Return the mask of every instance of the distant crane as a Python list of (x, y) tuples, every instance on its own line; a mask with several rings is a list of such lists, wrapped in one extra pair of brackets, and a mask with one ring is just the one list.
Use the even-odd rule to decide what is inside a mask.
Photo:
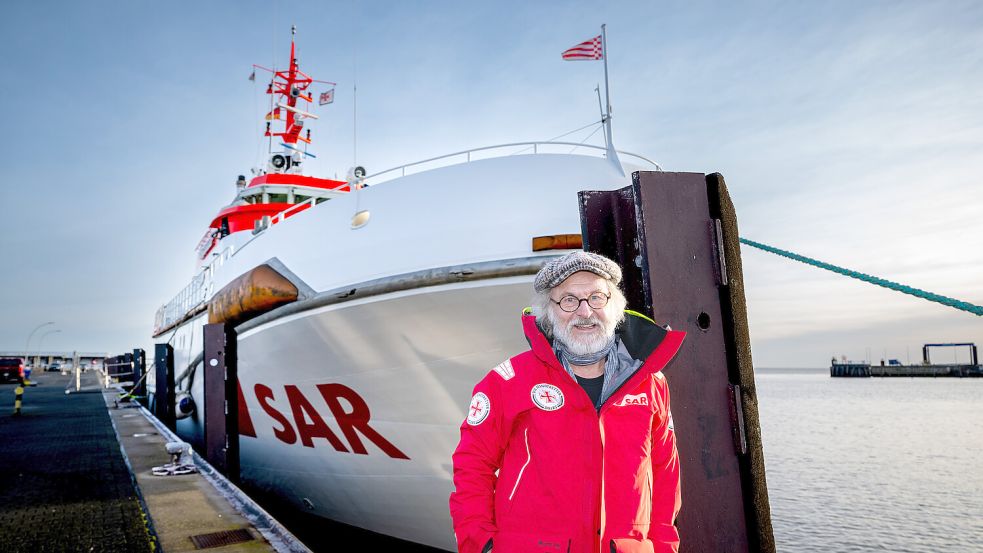
[(929, 349), (933, 347), (961, 347), (965, 346), (970, 348), (970, 365), (979, 365), (977, 346), (973, 343), (940, 343), (936, 344), (925, 344), (923, 347), (923, 362), (927, 365), (931, 364), (930, 362)]

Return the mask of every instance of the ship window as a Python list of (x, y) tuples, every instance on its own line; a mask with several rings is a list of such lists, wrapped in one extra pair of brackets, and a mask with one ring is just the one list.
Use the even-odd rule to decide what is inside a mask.
[(287, 194), (269, 194), (269, 203), (287, 203), (288, 199)]
[(316, 200), (316, 204), (319, 204), (327, 201), (331, 198), (320, 197)]
[(302, 203), (310, 199), (310, 196), (296, 195), (295, 198), (295, 203)]

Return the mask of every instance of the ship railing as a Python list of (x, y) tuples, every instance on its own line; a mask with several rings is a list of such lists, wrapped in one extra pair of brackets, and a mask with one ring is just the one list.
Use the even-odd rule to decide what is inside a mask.
[[(441, 166), (447, 166), (462, 163), (468, 163), (473, 160), (518, 155), (526, 155), (531, 149), (531, 154), (548, 153), (541, 150), (553, 147), (573, 147), (567, 154), (578, 148), (585, 148), (593, 154), (599, 153), (603, 154), (607, 152), (607, 148), (601, 146), (571, 142), (555, 141), (536, 141), (501, 144), (470, 149), (443, 155), (402, 165), (381, 171), (365, 177), (366, 181), (372, 180), (376, 183), (407, 175), (407, 169), (418, 168), (419, 166), (440, 161), (448, 161), (452, 158), (461, 157), (465, 158), (463, 162), (449, 162)], [(638, 154), (617, 150), (618, 155), (636, 159), (652, 166), (658, 171), (662, 171), (662, 167), (658, 163)], [(474, 154), (491, 152), (497, 150), (504, 150), (522, 148), (517, 151), (511, 151), (495, 155), (485, 155), (475, 158)], [(385, 174), (386, 178), (379, 180)]]
[(208, 264), (204, 265), (201, 271), (193, 277), (191, 282), (168, 303), (159, 308), (155, 316), (154, 335), (195, 313), (199, 312), (211, 296), (213, 289), (213, 281), (212, 277), (215, 270), (223, 265), (227, 260), (233, 256), (237, 249), (234, 245), (230, 245), (214, 255)]
[[(239, 246), (240, 249), (253, 241), (256, 237), (264, 232), (274, 225), (283, 222), (286, 218), (303, 209), (317, 205), (318, 201), (326, 199), (324, 196), (314, 196), (302, 202), (294, 204), (287, 208), (271, 216), (262, 218), (256, 221), (251, 237)], [(213, 263), (217, 262), (219, 266), (234, 253), (228, 249), (221, 251), (221, 254)]]
[[(558, 147), (585, 148), (594, 152), (606, 153), (607, 149), (600, 146), (579, 143), (556, 141), (536, 141), (503, 144), (481, 147), (439, 156), (406, 164), (366, 176), (363, 181), (385, 182), (398, 176), (405, 176), (408, 169), (439, 161), (449, 160), (463, 155), (466, 163), (475, 160), (472, 154), (499, 150), (521, 148), (520, 150), (497, 155), (483, 156), (476, 159), (486, 159), (516, 155), (522, 155), (531, 150), (532, 154), (540, 154), (543, 147)], [(307, 200), (293, 205), (269, 217), (260, 220), (252, 232), (253, 236), (240, 245), (240, 249), (274, 225), (280, 223), (293, 214), (307, 207), (314, 207), (323, 197), (313, 196)], [(619, 155), (638, 160), (653, 167), (658, 171), (663, 171), (661, 165), (641, 155), (618, 150)], [(212, 263), (219, 267), (232, 253), (224, 250)], [(384, 174), (388, 177), (379, 180)], [(445, 165), (459, 164), (451, 162)]]
[[(159, 308), (155, 316), (155, 334), (171, 326), (185, 318), (188, 314), (196, 311), (209, 299), (212, 288), (211, 274), (213, 269), (210, 264), (192, 278), (191, 282), (168, 303)], [(219, 255), (213, 262), (224, 257), (227, 259), (227, 255)], [(223, 253), (231, 249), (227, 248)]]
[(272, 216), (266, 223), (254, 230), (253, 235), (245, 242), (238, 245), (230, 245), (215, 253), (188, 285), (169, 302), (159, 308), (155, 316), (154, 333), (158, 333), (180, 321), (202, 310), (202, 306), (208, 301), (213, 291), (213, 273), (235, 254), (240, 249), (252, 241), (259, 234), (274, 224), (281, 222), (295, 211), (306, 205), (313, 207), (317, 202), (318, 197), (313, 197), (305, 201), (294, 205)]
[(300, 211), (304, 206), (313, 207), (321, 197), (314, 196), (302, 202), (294, 204), (270, 217), (270, 225), (277, 224), (284, 221), (289, 216), (296, 212)]

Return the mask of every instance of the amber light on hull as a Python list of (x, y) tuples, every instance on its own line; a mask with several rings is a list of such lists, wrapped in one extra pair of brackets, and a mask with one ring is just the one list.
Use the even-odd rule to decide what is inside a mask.
[(552, 235), (533, 237), (532, 242), (532, 251), (538, 251), (568, 249), (583, 249), (582, 235), (578, 234), (558, 234)]

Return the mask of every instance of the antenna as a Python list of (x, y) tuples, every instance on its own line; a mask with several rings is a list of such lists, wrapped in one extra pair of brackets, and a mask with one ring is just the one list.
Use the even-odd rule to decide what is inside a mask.
[(358, 165), (357, 146), (357, 40), (353, 46), (353, 166)]
[[(277, 72), (276, 42), (277, 36), (277, 2), (273, 0), (273, 24), (271, 48), (272, 74), (268, 86), (267, 94), (270, 96), (269, 114), (273, 113), (275, 99), (272, 93), (273, 85)], [(271, 126), (272, 120), (268, 120), (266, 126), (266, 135), (268, 138), (267, 158), (272, 152), (272, 140), (273, 136), (270, 130)]]

